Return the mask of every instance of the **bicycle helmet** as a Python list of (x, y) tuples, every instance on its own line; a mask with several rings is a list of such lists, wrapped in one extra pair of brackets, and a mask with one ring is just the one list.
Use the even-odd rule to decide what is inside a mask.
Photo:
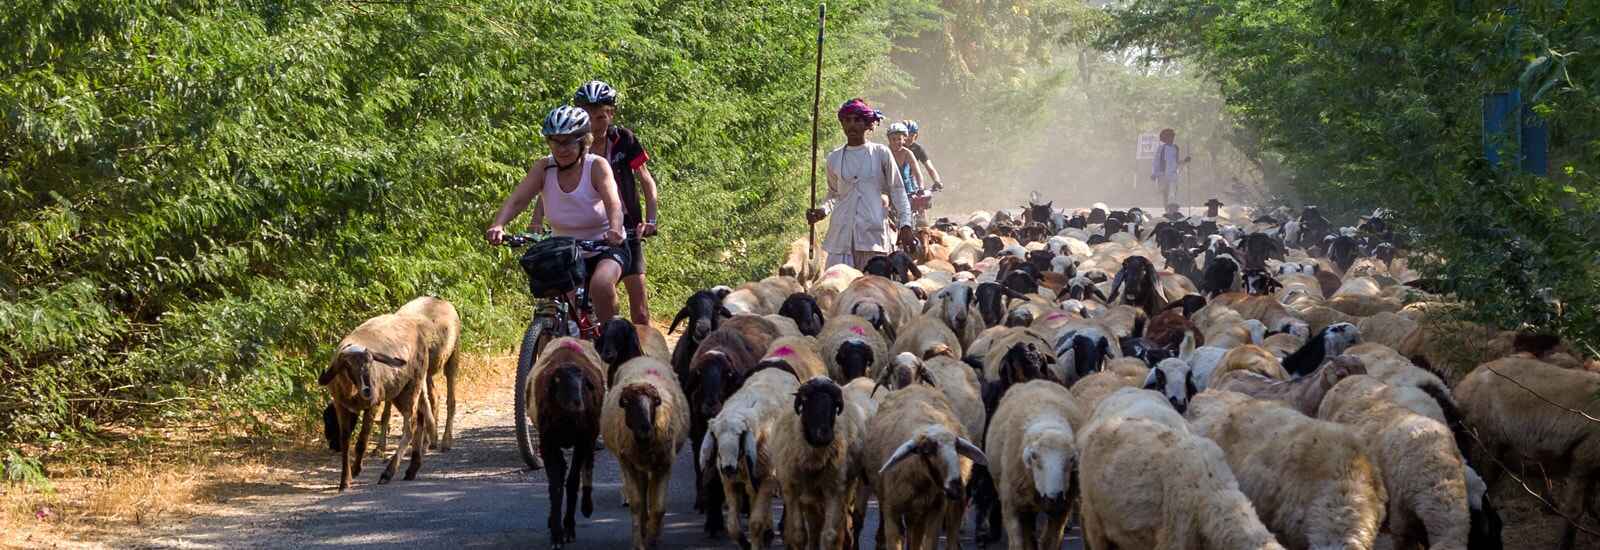
[(904, 134), (909, 133), (908, 126), (903, 122), (897, 122), (889, 125), (886, 135)]
[(906, 126), (908, 133), (914, 135), (918, 133), (919, 129), (918, 123), (914, 120), (906, 120), (902, 122)]
[(615, 105), (617, 101), (617, 93), (615, 89), (604, 81), (592, 80), (579, 87), (575, 93), (573, 103), (577, 105)]
[(590, 120), (587, 112), (580, 108), (567, 105), (563, 105), (552, 109), (542, 123), (542, 133), (545, 137), (560, 135), (585, 134), (591, 131)]

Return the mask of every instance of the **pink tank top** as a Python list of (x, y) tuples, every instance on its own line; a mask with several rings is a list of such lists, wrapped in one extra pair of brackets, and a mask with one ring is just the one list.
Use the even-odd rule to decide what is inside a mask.
[(550, 159), (546, 170), (544, 186), (542, 190), (545, 218), (557, 235), (587, 240), (599, 240), (610, 227), (603, 203), (591, 180), (591, 167), (594, 162), (604, 162), (604, 158), (587, 153), (582, 161), (582, 170), (577, 187), (572, 193), (564, 192), (559, 185), (554, 159)]

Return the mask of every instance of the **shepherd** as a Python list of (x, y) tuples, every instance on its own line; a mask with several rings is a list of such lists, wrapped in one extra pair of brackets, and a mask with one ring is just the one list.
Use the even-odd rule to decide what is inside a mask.
[[(883, 117), (882, 113), (872, 108), (862, 98), (853, 98), (842, 105), (837, 114), (847, 142), (826, 156), (827, 195), (820, 207), (807, 212), (808, 221), (814, 224), (833, 214), (834, 221), (830, 224), (822, 246), (828, 254), (828, 267), (843, 264), (862, 269), (872, 257), (889, 254), (897, 244), (911, 245), (916, 240), (912, 229), (913, 217), (907, 193), (893, 154), (887, 145), (866, 141), (866, 135)], [(888, 225), (889, 213), (882, 199), (886, 194), (894, 208), (894, 225)], [(891, 227), (899, 227), (897, 237)]]
[(1179, 173), (1180, 165), (1189, 162), (1190, 158), (1184, 157), (1180, 161), (1179, 148), (1174, 142), (1175, 138), (1175, 130), (1167, 128), (1162, 130), (1159, 135), (1161, 143), (1157, 150), (1153, 164), (1151, 179), (1157, 182), (1162, 195), (1163, 204), (1170, 205), (1179, 203), (1178, 195)]

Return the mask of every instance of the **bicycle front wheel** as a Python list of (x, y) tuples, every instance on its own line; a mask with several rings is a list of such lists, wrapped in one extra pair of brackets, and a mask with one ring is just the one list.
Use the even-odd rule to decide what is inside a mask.
[(527, 466), (532, 470), (543, 469), (543, 464), (535, 445), (536, 441), (535, 428), (531, 415), (535, 406), (533, 390), (533, 369), (544, 347), (553, 339), (556, 331), (551, 318), (539, 317), (532, 322), (525, 333), (519, 352), (514, 398), (515, 431), (518, 450)]

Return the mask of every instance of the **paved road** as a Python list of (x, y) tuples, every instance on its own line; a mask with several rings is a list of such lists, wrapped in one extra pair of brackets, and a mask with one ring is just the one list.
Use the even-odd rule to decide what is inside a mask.
[[(545, 472), (525, 472), (515, 450), (509, 408), (485, 404), (466, 404), (459, 413), (456, 450), (428, 455), (418, 480), (375, 485), (382, 463), (369, 455), (365, 472), (343, 495), (334, 490), (337, 473), (334, 455), (328, 454), (324, 465), (306, 467), (303, 476), (289, 482), (249, 484), (211, 489), (226, 497), (221, 513), (147, 533), (145, 538), (118, 542), (116, 546), (159, 548), (292, 548), (297, 550), (403, 546), (411, 548), (547, 548), (549, 537), (544, 525), (548, 506)], [(624, 549), (630, 541), (630, 517), (620, 502), (620, 480), (614, 456), (601, 452), (595, 465), (595, 516), (578, 520), (577, 541), (566, 548)], [(703, 517), (693, 511), (691, 458), (686, 446), (673, 471), (662, 548), (736, 548), (727, 539), (709, 540), (702, 534)], [(877, 517), (874, 504), (864, 542), (870, 544)], [(1080, 540), (1073, 536), (1065, 548), (1080, 549)], [(965, 546), (971, 548), (970, 521)]]

